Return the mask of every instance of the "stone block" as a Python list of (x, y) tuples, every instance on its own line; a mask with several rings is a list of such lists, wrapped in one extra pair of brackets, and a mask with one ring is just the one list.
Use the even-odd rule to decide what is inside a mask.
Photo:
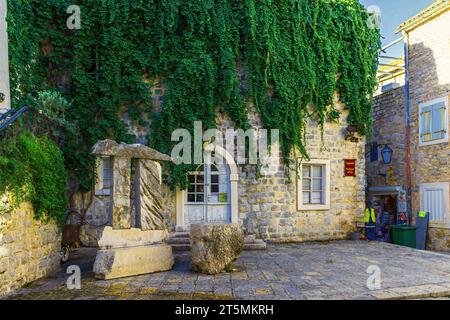
[(171, 246), (163, 244), (159, 245), (154, 245), (134, 247), (100, 250), (98, 251), (94, 265), (94, 273), (96, 278), (105, 280), (131, 276), (170, 270), (174, 263)]
[(195, 224), (191, 225), (190, 237), (191, 241), (192, 268), (196, 271), (207, 274), (217, 274), (225, 271), (228, 266), (240, 256), (244, 246), (244, 234), (240, 226), (236, 224), (206, 223), (208, 224)]
[(167, 237), (168, 234), (166, 230), (143, 230), (135, 228), (119, 230), (116, 230), (109, 226), (104, 228), (100, 238), (98, 242), (100, 249), (121, 248), (127, 247), (144, 246), (163, 242)]

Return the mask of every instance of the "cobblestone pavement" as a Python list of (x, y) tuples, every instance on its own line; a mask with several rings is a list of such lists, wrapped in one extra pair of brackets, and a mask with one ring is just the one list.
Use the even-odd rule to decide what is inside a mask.
[[(189, 255), (176, 256), (176, 263), (172, 271), (106, 281), (95, 280), (91, 271), (95, 251), (85, 249), (81, 251), (83, 258), (77, 258), (64, 266), (54, 277), (39, 280), (9, 295), (7, 299), (412, 299), (450, 296), (450, 256), (431, 252), (420, 251), (388, 244), (346, 241), (324, 243), (290, 244), (278, 244), (268, 245), (268, 251), (245, 251), (235, 263), (236, 271), (213, 276), (202, 275), (191, 272)], [(82, 270), (81, 290), (67, 290), (66, 283), (67, 275), (64, 268), (72, 264), (78, 264)], [(370, 275), (366, 271), (370, 265), (380, 266), (381, 274), (381, 289), (372, 291), (367, 288), (367, 280)]]

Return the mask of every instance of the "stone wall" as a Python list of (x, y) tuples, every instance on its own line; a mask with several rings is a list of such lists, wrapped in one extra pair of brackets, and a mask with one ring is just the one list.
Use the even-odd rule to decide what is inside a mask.
[[(255, 166), (247, 165), (239, 165), (239, 183), (238, 187), (239, 205), (239, 223), (250, 233), (264, 239), (276, 242), (333, 240), (346, 238), (348, 233), (355, 230), (357, 216), (363, 212), (365, 204), (365, 179), (364, 138), (358, 143), (346, 141), (345, 137), (347, 125), (346, 121), (347, 113), (342, 107), (338, 107), (343, 113), (339, 124), (325, 123), (324, 137), (322, 142), (320, 129), (316, 123), (310, 122), (307, 130), (306, 143), (309, 154), (312, 159), (326, 159), (331, 160), (331, 209), (316, 211), (298, 211), (297, 206), (297, 176), (295, 168), (290, 172), (290, 180), (285, 174), (285, 168), (282, 162), (274, 175), (264, 175), (258, 176)], [(356, 177), (344, 177), (344, 159), (357, 159)], [(222, 130), (234, 127), (233, 123), (225, 114), (218, 118), (218, 128)], [(261, 128), (262, 124), (260, 118), (254, 110), (250, 109), (249, 118), (253, 128)]]
[(51, 223), (43, 223), (34, 219), (34, 212), (31, 203), (23, 203), (16, 209), (11, 212), (0, 211), (0, 296), (4, 295), (13, 290), (19, 288), (28, 283), (35, 280), (48, 275), (57, 270), (60, 262), (61, 232), (55, 224)]
[[(366, 166), (368, 187), (401, 186), (406, 190), (406, 123), (405, 100), (405, 87), (399, 87), (374, 97), (373, 112), (373, 133), (366, 145)], [(383, 161), (380, 153), (385, 144), (388, 144), (394, 150), (391, 164), (385, 165)], [(371, 147), (370, 143), (378, 143), (378, 161), (371, 161), (370, 156)]]
[[(264, 176), (259, 173), (254, 165), (239, 165), (239, 182), (238, 186), (239, 206), (239, 222), (248, 232), (262, 238), (274, 241), (308, 241), (342, 239), (347, 237), (348, 232), (355, 230), (357, 216), (363, 213), (365, 205), (365, 178), (364, 137), (357, 143), (345, 140), (348, 113), (338, 102), (338, 95), (336, 98), (337, 108), (343, 112), (339, 123), (326, 123), (322, 142), (320, 129), (316, 123), (309, 123), (306, 139), (306, 144), (311, 158), (331, 160), (331, 209), (316, 211), (297, 211), (297, 181), (296, 170), (291, 170), (290, 177), (285, 177), (285, 167), (281, 163), (275, 175)], [(176, 194), (166, 186), (162, 186), (165, 197), (163, 205), (163, 214), (167, 218), (169, 231), (174, 231), (176, 226)], [(164, 88), (159, 79), (152, 91), (154, 113), (159, 111), (164, 93)], [(358, 177), (344, 177), (344, 159), (356, 159), (357, 165), (356, 172)], [(129, 132), (136, 135), (137, 140), (144, 142), (143, 126), (127, 121), (127, 115), (122, 116), (129, 127)], [(226, 114), (219, 114), (216, 127), (224, 132), (228, 128), (235, 128), (234, 124)], [(262, 123), (256, 111), (249, 107), (249, 119), (253, 128), (262, 128)], [(148, 131), (149, 124), (145, 126)]]
[[(409, 68), (410, 80), (411, 137), (412, 171), (412, 208), (414, 213), (420, 210), (420, 183), (431, 183), (450, 182), (450, 147), (448, 142), (444, 143), (426, 146), (419, 146), (419, 130), (418, 121), (419, 104), (450, 95), (450, 52), (449, 37), (450, 11), (448, 11), (409, 32), (410, 50)], [(429, 249), (444, 251), (450, 251), (450, 211), (447, 218), (447, 224), (429, 232)], [(446, 205), (450, 209), (450, 202)], [(433, 230), (433, 223), (430, 224)]]

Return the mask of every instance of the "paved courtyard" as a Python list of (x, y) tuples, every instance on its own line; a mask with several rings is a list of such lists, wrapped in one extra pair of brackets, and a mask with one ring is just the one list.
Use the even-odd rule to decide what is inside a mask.
[[(92, 267), (95, 250), (83, 249), (53, 277), (37, 281), (9, 295), (7, 299), (408, 299), (450, 296), (450, 256), (431, 252), (420, 251), (388, 244), (372, 242), (338, 241), (328, 243), (282, 244), (268, 245), (267, 251), (245, 251), (235, 263), (235, 271), (214, 276), (201, 275), (192, 272), (189, 255), (178, 255), (172, 271), (106, 281), (94, 280)], [(82, 271), (81, 290), (67, 290), (66, 282), (68, 276), (65, 272), (66, 268), (73, 264), (79, 265)], [(381, 290), (368, 290), (367, 283), (369, 266), (379, 266), (381, 273)]]

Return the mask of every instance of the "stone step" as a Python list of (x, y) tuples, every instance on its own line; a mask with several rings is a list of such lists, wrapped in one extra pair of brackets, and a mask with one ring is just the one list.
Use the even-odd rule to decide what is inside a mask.
[[(170, 245), (171, 245), (174, 252), (181, 252), (190, 251), (190, 240), (189, 233), (183, 232), (176, 232), (171, 234), (170, 234), (166, 241)], [(244, 240), (244, 250), (266, 250), (266, 243), (261, 239), (256, 239), (255, 235), (247, 235)]]
[(252, 234), (254, 235), (248, 235), (245, 237), (245, 241), (249, 243), (251, 243), (255, 241), (256, 239), (256, 235)]
[(169, 244), (190, 244), (190, 238), (182, 238), (176, 237), (170, 238), (170, 237), (165, 241)]
[(267, 248), (267, 246), (265, 242), (261, 240), (262, 241), (256, 241), (253, 243), (245, 243), (244, 246), (244, 250), (266, 250)]
[(188, 232), (176, 232), (169, 234), (169, 238), (189, 238), (190, 236)]
[(174, 253), (179, 252), (190, 251), (190, 244), (171, 244), (172, 249)]

